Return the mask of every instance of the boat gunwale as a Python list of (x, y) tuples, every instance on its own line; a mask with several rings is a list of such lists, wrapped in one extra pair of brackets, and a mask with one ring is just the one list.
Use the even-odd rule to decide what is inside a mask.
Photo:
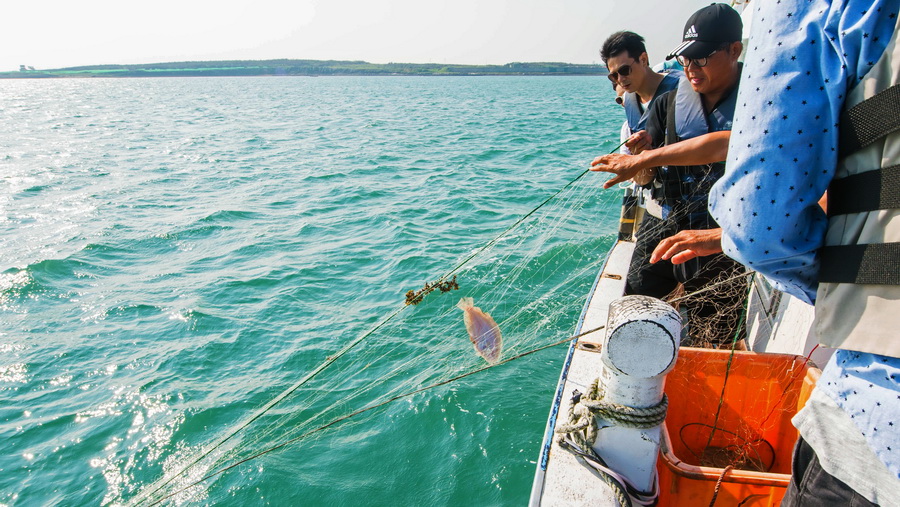
[[(547, 469), (552, 442), (563, 394), (569, 371), (574, 355), (579, 340), (573, 340), (570, 344), (563, 364), (543, 439), (538, 464), (538, 468), (533, 482), (531, 498), (528, 505), (539, 505), (544, 485), (545, 474)], [(613, 252), (622, 243), (627, 243), (631, 241), (617, 239), (615, 243), (609, 248), (602, 265), (587, 296), (575, 329), (575, 335), (580, 334), (592, 300), (602, 279)]]

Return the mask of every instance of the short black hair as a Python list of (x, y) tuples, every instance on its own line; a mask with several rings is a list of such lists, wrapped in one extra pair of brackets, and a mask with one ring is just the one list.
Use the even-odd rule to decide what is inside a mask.
[(636, 33), (628, 31), (619, 31), (609, 36), (603, 44), (600, 50), (600, 54), (601, 58), (605, 64), (609, 58), (614, 57), (625, 51), (626, 51), (631, 58), (635, 60), (639, 59), (640, 55), (646, 52), (646, 48), (644, 42), (644, 38)]

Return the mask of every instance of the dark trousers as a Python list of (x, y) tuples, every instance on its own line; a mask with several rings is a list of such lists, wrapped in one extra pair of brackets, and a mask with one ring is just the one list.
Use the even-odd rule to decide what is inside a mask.
[(860, 507), (877, 506), (860, 495), (844, 483), (823, 470), (814, 451), (801, 437), (798, 441), (794, 451), (792, 462), (792, 474), (791, 481), (781, 504), (782, 507)]
[[(680, 265), (675, 265), (668, 261), (661, 260), (654, 264), (649, 264), (650, 255), (661, 240), (689, 227), (688, 225), (670, 220), (662, 220), (646, 214), (639, 231), (627, 278), (625, 294), (645, 295), (662, 299), (671, 294), (681, 282), (687, 297), (679, 302), (687, 308), (690, 342), (682, 345), (703, 346), (715, 346), (730, 345), (735, 338), (742, 339), (744, 335), (741, 319), (748, 285), (747, 276), (724, 282), (746, 271), (744, 267), (723, 254), (697, 258)], [(710, 286), (717, 283), (716, 288), (691, 296), (695, 292)]]

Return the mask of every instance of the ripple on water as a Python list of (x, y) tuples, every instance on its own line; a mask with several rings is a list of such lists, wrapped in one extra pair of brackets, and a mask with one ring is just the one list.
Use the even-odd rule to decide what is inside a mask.
[[(9, 103), (0, 112), (0, 137), (6, 139), (0, 236), (0, 358), (0, 432), (6, 452), (0, 454), (0, 504), (118, 504), (181, 467), (198, 452), (403, 305), (403, 293), (445, 273), (579, 173), (603, 146), (613, 147), (623, 118), (593, 78), (285, 78), (277, 79), (6, 80), (0, 86)], [(534, 458), (543, 431), (546, 395), (558, 378), (558, 360), (549, 353), (536, 360), (419, 395), (377, 410), (228, 472), (173, 499), (172, 503), (342, 504), (363, 497), (369, 505), (521, 504), (527, 499)], [(505, 317), (532, 303), (509, 328), (509, 346), (524, 348), (547, 336), (571, 331), (589, 276), (549, 293), (591, 255), (599, 256), (615, 235), (616, 198), (597, 193), (595, 187), (566, 197), (581, 206), (560, 225), (553, 219), (510, 235), (460, 273), (461, 293), (431, 296), (423, 306), (408, 308), (234, 440), (234, 447), (179, 476), (169, 493), (224, 465), (378, 400), (466, 370), (477, 363), (453, 305), (460, 295), (475, 295), (489, 310)]]

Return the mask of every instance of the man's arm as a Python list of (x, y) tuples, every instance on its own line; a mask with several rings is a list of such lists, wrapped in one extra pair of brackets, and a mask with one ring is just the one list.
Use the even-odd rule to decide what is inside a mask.
[(655, 173), (655, 167), (672, 165), (681, 166), (696, 165), (720, 162), (726, 159), (731, 131), (718, 131), (676, 143), (645, 151), (637, 155), (610, 154), (598, 157), (593, 161), (590, 170), (598, 172), (608, 172), (616, 176), (604, 183), (604, 188), (609, 188), (618, 183), (632, 179), (639, 184), (645, 184), (650, 181)]
[(650, 263), (655, 263), (661, 260), (669, 260), (674, 264), (681, 264), (693, 258), (711, 255), (722, 252), (721, 242), (722, 228), (694, 230), (683, 230), (674, 235), (661, 240), (652, 253), (650, 259)]
[[(650, 263), (655, 263), (661, 260), (669, 260), (674, 264), (681, 264), (693, 258), (711, 255), (723, 252), (722, 244), (722, 228), (695, 230), (683, 230), (674, 235), (661, 240), (652, 253), (650, 259)], [(823, 212), (827, 212), (827, 191), (817, 203)]]

